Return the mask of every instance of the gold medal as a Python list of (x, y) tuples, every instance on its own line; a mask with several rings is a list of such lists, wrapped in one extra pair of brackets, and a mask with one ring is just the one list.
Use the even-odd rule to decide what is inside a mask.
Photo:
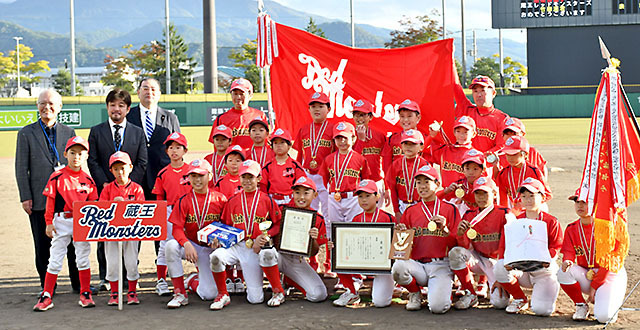
[(412, 199), (410, 199), (407, 201), (408, 203), (409, 204), (413, 203)]
[(335, 201), (340, 202), (342, 198), (339, 192), (336, 192), (334, 195), (334, 197)]
[(310, 163), (310, 168), (315, 169), (317, 168), (318, 164), (315, 160), (312, 160)]
[(251, 249), (253, 246), (254, 242), (251, 238), (247, 238), (249, 239), (246, 239), (245, 244), (247, 248)]
[(469, 228), (466, 234), (467, 236), (470, 240), (474, 240), (477, 236), (477, 231), (475, 229), (471, 228)]
[(465, 192), (464, 189), (460, 188), (457, 188), (455, 191), (455, 196), (458, 198), (463, 198), (465, 196)]
[(586, 278), (591, 281), (591, 279), (592, 281), (595, 275), (595, 271), (593, 269), (589, 269), (589, 270), (586, 274)]
[(437, 225), (435, 221), (429, 221), (428, 225), (427, 227), (429, 231), (433, 232), (437, 229)]

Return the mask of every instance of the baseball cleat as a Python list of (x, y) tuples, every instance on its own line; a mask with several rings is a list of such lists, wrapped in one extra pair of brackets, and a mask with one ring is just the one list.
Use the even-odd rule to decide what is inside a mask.
[(356, 294), (351, 293), (349, 289), (347, 291), (341, 294), (339, 298), (333, 301), (333, 306), (344, 307), (350, 305), (358, 304), (360, 301), (360, 296)]
[(192, 286), (193, 281), (197, 279), (198, 279), (198, 273), (192, 273), (184, 279), (184, 286), (186, 290), (190, 290), (191, 292), (196, 293), (196, 292)]
[(118, 293), (111, 293), (110, 298), (107, 303), (108, 306), (114, 306), (118, 305)]
[(476, 306), (478, 303), (478, 297), (474, 294), (472, 294), (469, 290), (465, 290), (465, 294), (457, 301), (455, 302), (454, 307), (454, 308), (460, 310), (468, 309), (468, 308)]
[(242, 279), (240, 278), (236, 278), (234, 281), (234, 292), (237, 293), (243, 293), (246, 291), (245, 286)]
[(140, 304), (140, 302), (139, 300), (136, 292), (130, 291), (127, 295), (127, 305), (136, 305)]
[(235, 286), (232, 279), (231, 278), (227, 278), (225, 283), (226, 283), (227, 292), (230, 293), (235, 293)]
[(80, 294), (79, 302), (78, 302), (80, 306), (84, 308), (88, 308), (95, 307), (95, 304), (92, 298), (91, 292), (87, 291)]
[(175, 293), (173, 296), (172, 300), (167, 303), (167, 307), (170, 309), (174, 309), (178, 308), (182, 306), (188, 305), (188, 297), (185, 295), (181, 293)]
[(212, 310), (220, 310), (226, 306), (230, 304), (230, 298), (228, 294), (218, 294), (217, 296), (210, 306), (211, 311)]
[(476, 295), (480, 298), (487, 298), (488, 296), (488, 285), (485, 281), (485, 283), (481, 283), (476, 286)]
[(271, 298), (267, 303), (268, 306), (271, 307), (277, 307), (284, 303), (285, 301), (285, 297), (283, 292), (274, 292)]
[(42, 294), (39, 298), (37, 303), (33, 308), (34, 311), (45, 311), (54, 307), (54, 305), (51, 298), (47, 295), (46, 294)]
[(419, 292), (410, 292), (409, 294), (408, 301), (405, 307), (407, 311), (408, 310), (411, 311), (416, 311), (421, 309), (422, 305), (422, 294)]
[(169, 287), (165, 279), (158, 279), (157, 282), (155, 290), (158, 295), (161, 296), (167, 296), (171, 295), (171, 290), (170, 292)]
[(576, 304), (576, 310), (572, 317), (573, 319), (574, 320), (579, 321), (583, 321), (587, 319), (589, 315), (589, 305), (584, 303), (580, 303)]
[(109, 291), (110, 289), (110, 284), (109, 282), (105, 280), (101, 280), (98, 285), (98, 291)]
[(522, 310), (526, 310), (528, 307), (528, 303), (526, 300), (522, 299), (515, 299), (511, 301), (511, 302), (506, 308), (506, 312), (512, 314), (518, 313), (518, 312)]

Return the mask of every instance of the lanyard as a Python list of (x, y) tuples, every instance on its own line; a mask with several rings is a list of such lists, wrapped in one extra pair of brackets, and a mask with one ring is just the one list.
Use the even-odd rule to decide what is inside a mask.
[(315, 123), (311, 123), (310, 130), (310, 138), (311, 158), (315, 160), (320, 144), (320, 142), (327, 126), (327, 122), (325, 119), (325, 121), (321, 126), (320, 130), (317, 136), (315, 134)]
[(198, 204), (197, 198), (196, 194), (194, 190), (192, 190), (192, 201), (194, 214), (196, 218), (197, 226), (198, 224), (198, 229), (202, 229), (206, 220), (206, 217), (209, 209), (211, 196), (211, 192), (208, 190), (205, 198), (204, 203), (201, 214), (201, 210)]
[(49, 147), (53, 152), (56, 158), (56, 163), (59, 164), (59, 155), (55, 144), (56, 136), (55, 134), (53, 135), (54, 139), (53, 144), (51, 141), (46, 131), (42, 121), (40, 118), (38, 121), (44, 134), (46, 138), (47, 144)]
[(416, 155), (414, 160), (412, 169), (410, 174), (407, 167), (407, 161), (406, 157), (402, 157), (402, 171), (403, 177), (405, 181), (405, 189), (407, 197), (407, 201), (411, 202), (413, 199), (413, 193), (415, 189), (415, 173), (418, 166), (419, 157), (420, 156)]
[[(380, 213), (380, 209), (378, 208), (376, 208), (376, 210), (373, 215), (372, 218), (371, 223), (376, 223), (378, 222), (378, 218)], [(366, 212), (363, 212), (362, 215), (362, 221), (360, 222), (367, 222), (366, 219)]]
[(582, 244), (589, 268), (593, 268), (595, 264), (594, 233), (594, 226), (595, 225), (591, 224), (591, 230), (592, 228), (590, 243), (592, 244), (587, 245), (586, 235), (584, 231), (582, 223), (578, 224), (581, 242)]
[(335, 178), (334, 179), (335, 187), (335, 191), (340, 192), (340, 190), (344, 177), (348, 164), (351, 158), (353, 153), (350, 149), (349, 152), (345, 157), (344, 163), (342, 164), (342, 168), (340, 168), (340, 162), (339, 160), (340, 154), (338, 153), (335, 154), (334, 163)]
[(434, 207), (433, 214), (429, 209), (425, 202), (421, 200), (421, 207), (423, 212), (429, 221), (433, 217), (437, 215), (441, 215), (439, 213), (440, 205), (440, 201), (437, 197), (434, 203)]
[(251, 238), (253, 233), (255, 218), (257, 210), (259, 204), (260, 192), (255, 190), (254, 194), (255, 192), (250, 208), (247, 203), (246, 192), (243, 191), (241, 194), (241, 198), (242, 210), (244, 220), (245, 228), (248, 238)]

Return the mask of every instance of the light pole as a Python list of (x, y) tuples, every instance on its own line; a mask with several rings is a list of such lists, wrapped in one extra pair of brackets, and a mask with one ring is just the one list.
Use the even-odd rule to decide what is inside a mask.
[(14, 37), (12, 38), (16, 40), (16, 56), (17, 76), (17, 92), (19, 92), (20, 88), (20, 59), (19, 42), (24, 38), (20, 37)]

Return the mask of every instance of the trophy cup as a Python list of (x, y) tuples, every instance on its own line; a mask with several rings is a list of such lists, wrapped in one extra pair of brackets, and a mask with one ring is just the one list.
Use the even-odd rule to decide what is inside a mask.
[(268, 249), (273, 247), (272, 241), (271, 238), (268, 233), (268, 229), (272, 226), (272, 222), (270, 221), (266, 221), (259, 223), (259, 227), (260, 231), (268, 238), (267, 244), (266, 242), (262, 247), (262, 249)]

